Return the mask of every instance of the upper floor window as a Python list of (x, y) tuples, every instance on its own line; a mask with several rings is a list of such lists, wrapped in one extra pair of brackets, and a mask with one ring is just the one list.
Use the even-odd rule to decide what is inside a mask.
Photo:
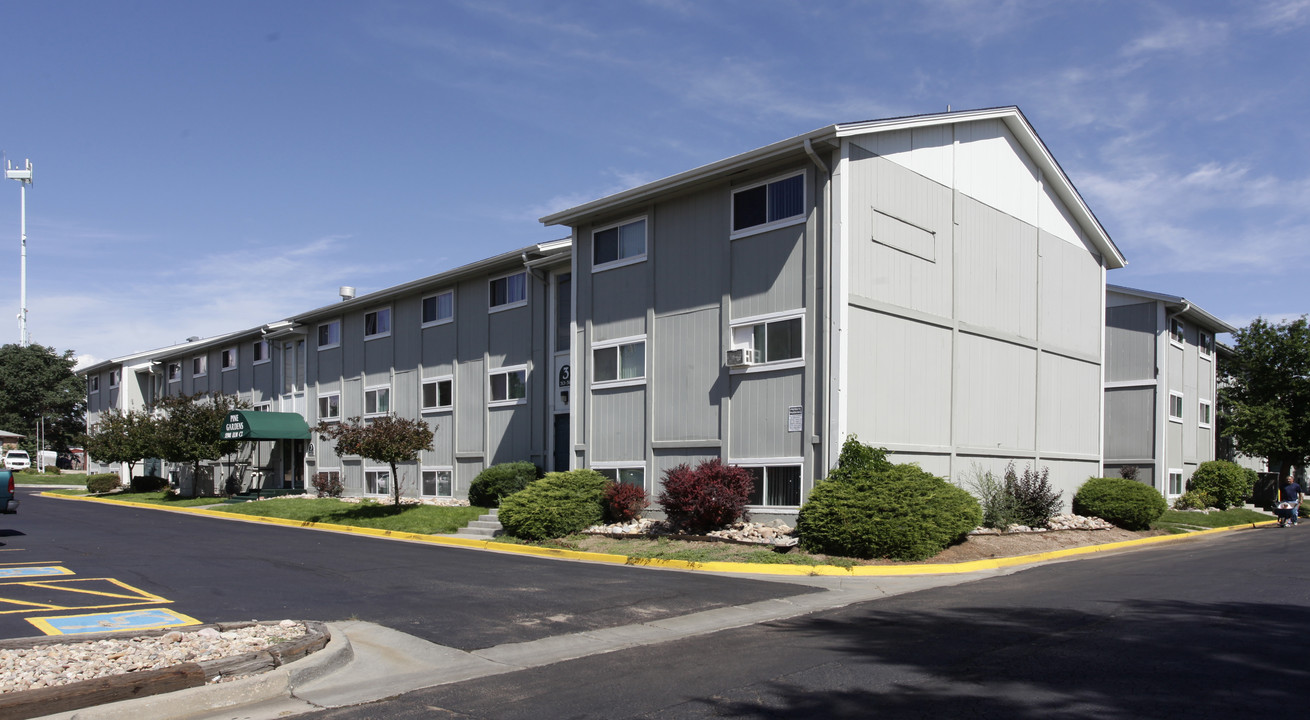
[(421, 322), (423, 326), (435, 325), (453, 321), (454, 291), (446, 291), (422, 299), (422, 315)]
[(254, 342), (252, 346), (253, 360), (254, 365), (270, 361), (271, 359), (269, 352), (269, 343), (265, 340), (259, 340)]
[(222, 349), (221, 356), (221, 367), (222, 371), (227, 371), (237, 367), (237, 348)]
[(520, 306), (526, 304), (527, 296), (526, 272), (521, 272), (491, 280), (489, 284), (489, 301), (491, 310), (495, 311)]
[(502, 368), (490, 371), (488, 376), (489, 388), (489, 404), (518, 404), (526, 402), (526, 367)]
[(1201, 428), (1210, 428), (1212, 423), (1212, 406), (1210, 402), (1206, 400), (1200, 400), (1198, 407), (1198, 423)]
[(390, 411), (389, 396), (390, 390), (390, 386), (379, 386), (365, 389), (364, 404), (364, 415), (370, 416), (387, 415)]
[(181, 363), (173, 362), (167, 364), (166, 372), (167, 382), (176, 382), (181, 380)]
[(735, 322), (732, 328), (733, 349), (743, 349), (748, 365), (762, 365), (780, 363), (794, 364), (803, 360), (804, 335), (802, 315), (769, 316)]
[(1182, 393), (1170, 392), (1169, 397), (1169, 420), (1176, 422), (1182, 422), (1183, 418), (1183, 405), (1184, 399)]
[(1180, 319), (1172, 318), (1170, 324), (1170, 339), (1172, 343), (1181, 347), (1184, 343), (1184, 327), (1183, 323)]
[(593, 270), (600, 270), (642, 261), (646, 258), (646, 218), (637, 220), (602, 229), (593, 233)]
[(391, 331), (390, 312), (391, 314), (391, 308), (383, 308), (378, 310), (366, 313), (364, 317), (365, 330), (364, 333), (365, 340), (388, 336)]
[(340, 393), (332, 393), (330, 394), (323, 394), (318, 397), (318, 419), (323, 421), (340, 419)]
[(803, 172), (791, 176), (766, 182), (734, 192), (732, 200), (732, 230), (734, 234), (738, 232), (784, 226), (803, 220), (805, 207), (805, 185)]
[(643, 381), (645, 376), (645, 337), (629, 338), (593, 345), (592, 356), (592, 379), (594, 384), (598, 386), (605, 384), (632, 384)]
[(451, 408), (453, 404), (453, 379), (449, 377), (435, 378), (423, 381), (422, 386), (421, 410), (438, 410)]
[(320, 350), (329, 348), (338, 347), (340, 344), (340, 320), (329, 321), (318, 326), (318, 347)]
[(114, 369), (109, 371), (108, 378), (108, 386), (111, 390), (119, 386), (121, 378), (121, 369)]
[(197, 356), (192, 359), (192, 373), (193, 377), (199, 377), (207, 374), (207, 356)]
[(1204, 331), (1198, 331), (1198, 344), (1199, 352), (1202, 357), (1209, 357), (1213, 355), (1214, 347), (1214, 338), (1212, 334)]
[(99, 376), (93, 376), (88, 376), (88, 393), (98, 393), (99, 389)]

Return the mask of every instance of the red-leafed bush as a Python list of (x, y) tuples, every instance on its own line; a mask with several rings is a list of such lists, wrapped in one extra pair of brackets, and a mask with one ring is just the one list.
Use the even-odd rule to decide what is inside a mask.
[(719, 458), (703, 461), (693, 470), (683, 463), (665, 472), (664, 489), (657, 500), (674, 526), (693, 532), (702, 532), (723, 527), (739, 519), (747, 519), (746, 506), (755, 481), (747, 470), (736, 466), (724, 465)]
[(642, 487), (628, 483), (614, 482), (607, 487), (604, 498), (606, 522), (611, 523), (629, 522), (642, 516), (642, 512), (650, 505), (645, 491)]

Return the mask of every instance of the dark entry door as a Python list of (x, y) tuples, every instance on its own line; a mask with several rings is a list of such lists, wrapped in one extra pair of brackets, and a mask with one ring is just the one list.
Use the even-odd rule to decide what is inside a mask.
[(569, 456), (570, 452), (569, 445), (569, 413), (554, 415), (554, 459), (553, 467), (555, 471), (564, 471), (570, 469)]

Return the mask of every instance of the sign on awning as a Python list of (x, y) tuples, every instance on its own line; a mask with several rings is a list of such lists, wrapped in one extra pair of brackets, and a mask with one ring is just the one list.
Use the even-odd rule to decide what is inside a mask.
[(311, 434), (308, 424), (302, 416), (296, 413), (254, 411), (250, 410), (235, 410), (230, 412), (225, 422), (222, 436), (223, 440), (249, 440), (310, 439)]

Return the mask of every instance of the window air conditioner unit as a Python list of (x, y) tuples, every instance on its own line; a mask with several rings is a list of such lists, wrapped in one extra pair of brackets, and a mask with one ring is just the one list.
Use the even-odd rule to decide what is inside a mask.
[(747, 348), (731, 349), (726, 352), (726, 365), (731, 368), (744, 367), (748, 367), (752, 365), (752, 351)]

